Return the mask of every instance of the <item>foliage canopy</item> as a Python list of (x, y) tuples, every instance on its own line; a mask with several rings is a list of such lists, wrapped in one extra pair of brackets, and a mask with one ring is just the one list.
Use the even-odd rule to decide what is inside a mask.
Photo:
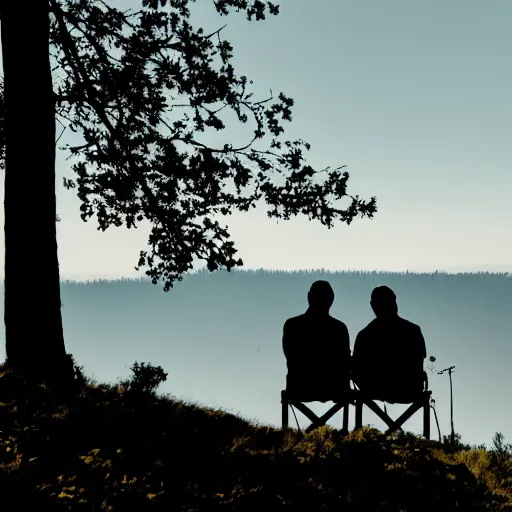
[[(209, 271), (242, 265), (228, 231), (220, 222), (222, 216), (231, 214), (234, 210), (247, 211), (261, 202), (266, 202), (268, 217), (286, 220), (300, 213), (330, 228), (338, 220), (348, 224), (358, 215), (372, 217), (376, 210), (376, 198), (366, 201), (347, 193), (348, 173), (341, 168), (316, 170), (304, 160), (310, 144), (302, 140), (291, 141), (284, 138), (284, 123), (292, 119), (293, 100), (283, 93), (263, 99), (255, 99), (250, 89), (252, 81), (236, 74), (232, 63), (233, 49), (230, 43), (222, 38), (222, 29), (208, 34), (191, 24), (191, 0), (143, 0), (140, 10), (119, 10), (100, 0), (50, 0), (52, 57), (60, 74), (55, 83), (56, 112), (60, 120), (83, 137), (83, 144), (65, 146), (75, 159), (73, 167), (77, 179), (64, 179), (66, 188), (76, 188), (81, 202), (81, 218), (86, 221), (96, 214), (101, 231), (113, 225), (135, 227), (144, 220), (150, 221), (149, 250), (141, 251), (138, 266), (148, 268), (146, 274), (156, 283), (163, 278), (166, 291), (190, 269), (195, 258), (206, 261)], [(279, 7), (271, 2), (239, 0), (215, 0), (213, 5), (220, 16), (243, 11), (249, 20), (264, 20), (267, 15), (278, 15)], [(226, 130), (228, 113), (243, 125), (252, 123), (253, 135), (240, 147), (227, 143), (214, 148), (201, 139), (209, 132)]]

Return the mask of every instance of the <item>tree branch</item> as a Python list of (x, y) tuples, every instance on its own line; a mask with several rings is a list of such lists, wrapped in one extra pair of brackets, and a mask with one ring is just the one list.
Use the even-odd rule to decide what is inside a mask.
[[(82, 84), (88, 93), (88, 101), (102, 122), (109, 131), (114, 140), (118, 142), (120, 147), (123, 148), (122, 140), (118, 136), (118, 132), (111, 123), (104, 111), (98, 99), (95, 97), (96, 93), (82, 64), (75, 46), (66, 26), (63, 12), (60, 6), (55, 0), (49, 0), (52, 6), (63, 37), (67, 44), (63, 45), (64, 50), (73, 69), (77, 82)], [(144, 177), (141, 177), (139, 172), (130, 165), (138, 179), (137, 180), (148, 200), (152, 205), (155, 215), (163, 226), (167, 224), (165, 220), (161, 217), (158, 202), (152, 192)], [(122, 150), (127, 162), (131, 164), (131, 159), (130, 155)]]

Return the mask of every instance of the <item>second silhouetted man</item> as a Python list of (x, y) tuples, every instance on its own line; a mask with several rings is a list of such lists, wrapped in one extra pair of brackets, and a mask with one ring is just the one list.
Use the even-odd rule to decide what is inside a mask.
[(374, 289), (371, 296), (371, 306), (375, 314), (376, 318), (360, 331), (356, 338), (352, 360), (352, 379), (362, 392), (370, 398), (395, 403), (411, 403), (415, 401), (424, 389), (424, 374), (423, 363), (426, 356), (425, 341), (419, 326), (402, 318), (398, 314), (398, 309), (394, 292), (386, 286), (381, 286)]

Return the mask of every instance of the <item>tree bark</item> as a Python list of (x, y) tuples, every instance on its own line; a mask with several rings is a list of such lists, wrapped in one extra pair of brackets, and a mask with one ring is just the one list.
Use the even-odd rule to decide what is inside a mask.
[(6, 147), (4, 200), (5, 216), (5, 309), (4, 313), (7, 361), (10, 366), (26, 373), (36, 372), (43, 375), (54, 375), (65, 368), (66, 358), (61, 313), (60, 281), (56, 229), (55, 158), (55, 107), (49, 53), (49, 31), (50, 23), (48, 2), (40, 1), (32, 3), (28, 11), (25, 2), (11, 0), (3, 7), (0, 22), (3, 59), (5, 105), (6, 103), (5, 128)]

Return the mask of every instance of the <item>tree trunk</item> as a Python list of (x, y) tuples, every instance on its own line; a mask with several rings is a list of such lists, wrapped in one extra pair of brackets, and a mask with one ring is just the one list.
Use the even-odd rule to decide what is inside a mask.
[(6, 152), (4, 205), (5, 211), (5, 309), (4, 313), (7, 361), (9, 365), (25, 374), (34, 372), (46, 376), (65, 372), (66, 360), (61, 313), (60, 282), (56, 232), (55, 157), (55, 109), (49, 53), (49, 2), (39, 1), (31, 4), (28, 13), (26, 2), (12, 0), (1, 10), (1, 28), (6, 112), (5, 121)]

